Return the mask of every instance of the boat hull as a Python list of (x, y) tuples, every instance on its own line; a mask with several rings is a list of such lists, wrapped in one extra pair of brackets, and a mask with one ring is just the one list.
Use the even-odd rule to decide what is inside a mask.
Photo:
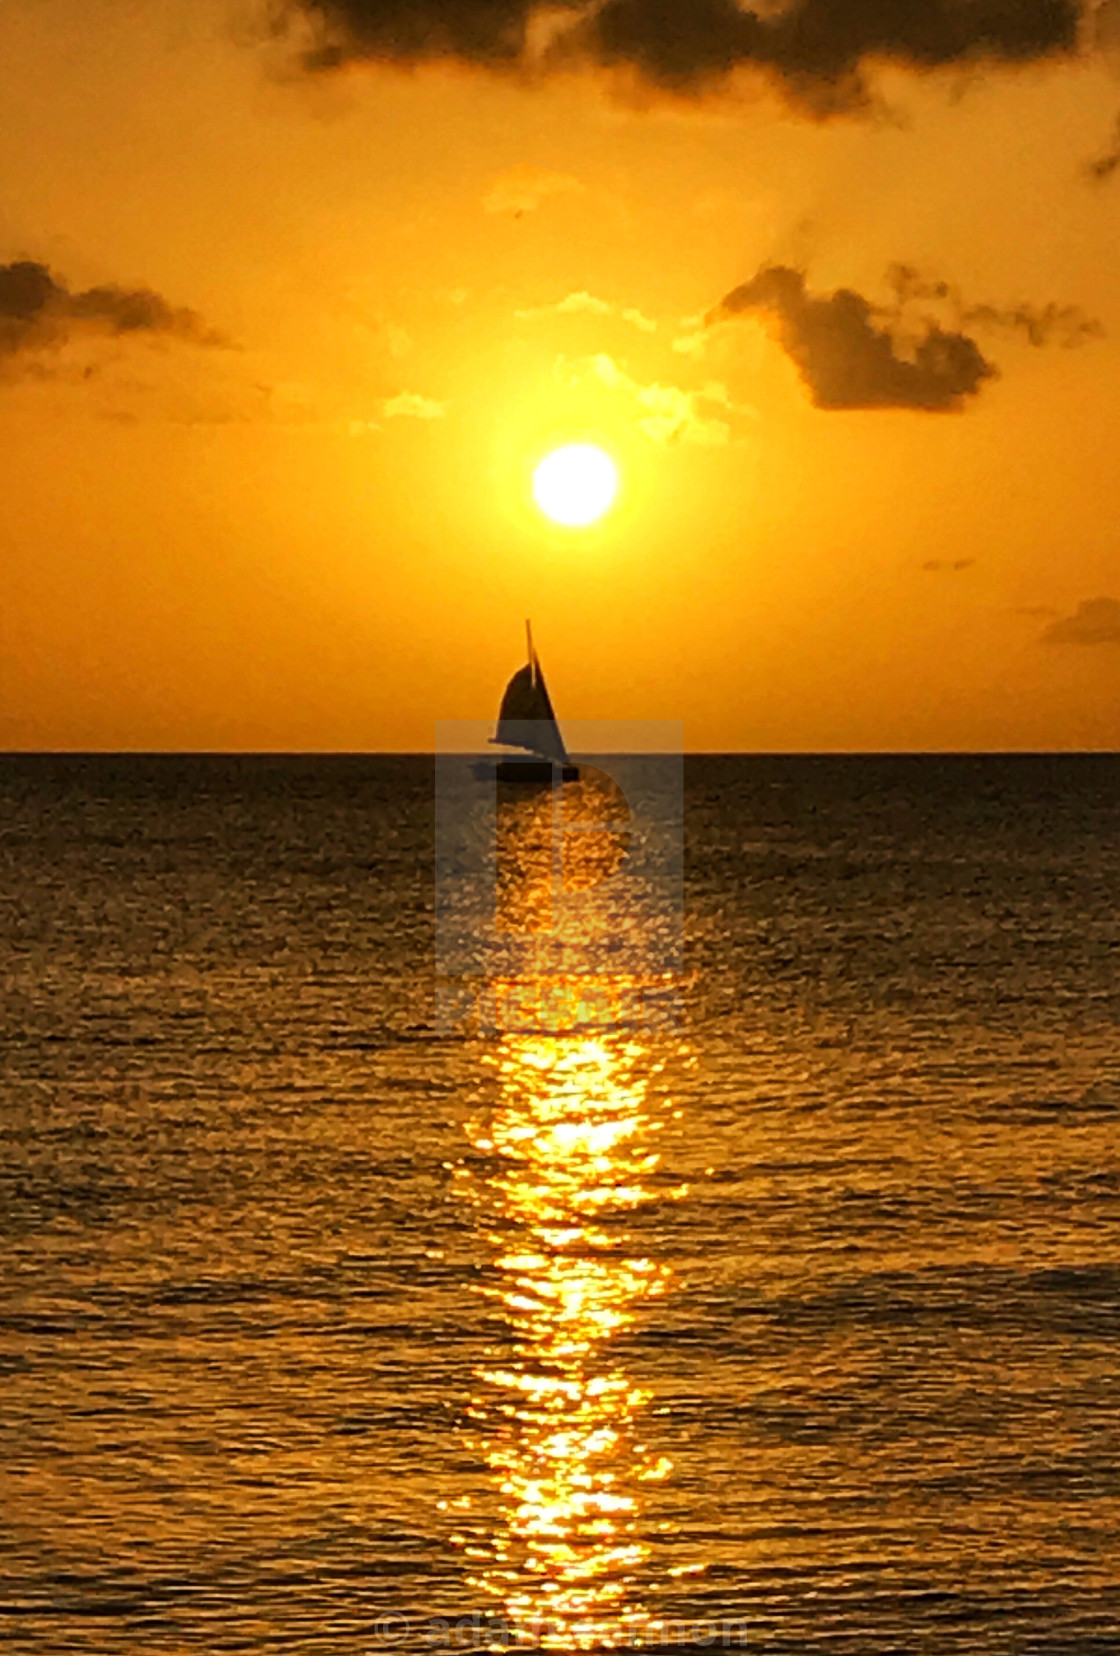
[(475, 776), (480, 780), (493, 780), (499, 784), (520, 787), (550, 788), (579, 779), (580, 772), (577, 765), (533, 758), (519, 759), (506, 758), (493, 762), (480, 762), (473, 767)]

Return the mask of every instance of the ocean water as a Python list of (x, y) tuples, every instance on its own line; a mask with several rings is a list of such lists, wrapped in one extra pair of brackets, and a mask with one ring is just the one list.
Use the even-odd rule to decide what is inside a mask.
[(476, 1035), (443, 1030), (433, 1017), (433, 766), (422, 758), (0, 757), (0, 1472), (0, 1626), (16, 1650), (31, 1653), (361, 1652), (540, 1644), (558, 1649), (635, 1645), (860, 1656), (1084, 1656), (1120, 1650), (1120, 775), (1118, 757), (696, 758), (685, 765), (685, 1012), (678, 1025)]

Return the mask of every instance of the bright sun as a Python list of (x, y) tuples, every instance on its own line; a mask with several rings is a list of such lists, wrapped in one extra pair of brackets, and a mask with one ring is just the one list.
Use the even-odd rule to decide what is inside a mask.
[(593, 444), (575, 443), (554, 450), (537, 465), (533, 479), (533, 496), (541, 511), (553, 521), (567, 527), (583, 527), (597, 520), (610, 508), (617, 494), (619, 482), (616, 465), (605, 451)]

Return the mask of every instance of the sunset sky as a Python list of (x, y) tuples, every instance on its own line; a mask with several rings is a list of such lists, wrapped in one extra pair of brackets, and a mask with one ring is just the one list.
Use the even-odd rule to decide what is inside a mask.
[[(533, 9), (520, 0), (330, 0), (267, 9), (241, 0), (8, 0), (0, 9), (0, 469), (0, 748), (426, 750), (436, 720), (491, 718), (531, 617), (560, 718), (682, 719), (691, 750), (1085, 748), (1120, 746), (1120, 166), (1120, 28), (1114, 2), (1093, 11), (1060, 0), (767, 0), (621, 0)], [(550, 527), (530, 497), (535, 462), (570, 440), (600, 443), (623, 479), (618, 504), (592, 529)]]

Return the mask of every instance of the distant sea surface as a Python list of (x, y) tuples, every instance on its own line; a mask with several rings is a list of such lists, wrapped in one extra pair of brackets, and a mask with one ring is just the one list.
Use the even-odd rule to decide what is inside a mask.
[(710, 757), (686, 761), (686, 1013), (679, 1031), (450, 1037), (433, 1023), (432, 762), (417, 758), (0, 756), (0, 1476), (0, 1634), (28, 1656), (288, 1652), (301, 1656), (539, 1642), (562, 1650), (626, 1644), (845, 1656), (1116, 1656), (1120, 1638), (1120, 757)]

